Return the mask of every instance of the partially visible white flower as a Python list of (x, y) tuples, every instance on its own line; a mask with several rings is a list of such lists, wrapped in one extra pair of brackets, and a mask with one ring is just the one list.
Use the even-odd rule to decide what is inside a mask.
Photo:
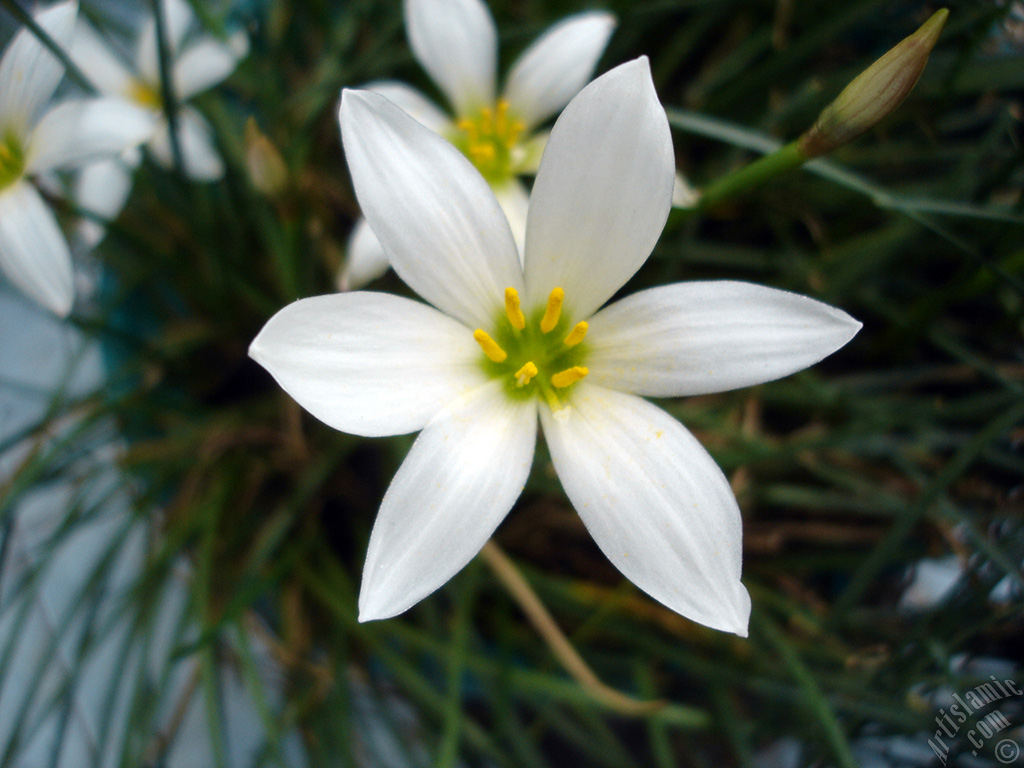
[[(549, 28), (512, 64), (500, 95), (497, 86), (497, 34), (494, 22), (483, 0), (404, 0), (406, 31), (414, 55), (445, 95), (453, 111), (449, 115), (412, 87), (398, 81), (377, 81), (363, 86), (380, 94), (459, 148), (489, 182), (510, 224), (521, 254), (524, 242), (528, 194), (517, 176), (536, 174), (547, 136), (537, 128), (560, 110), (589, 81), (615, 27), (615, 17), (605, 12), (584, 12), (565, 19)], [(356, 289), (387, 271), (388, 259), (378, 239), (358, 221), (348, 243), (347, 259), (337, 279), (340, 290)]]
[[(70, 99), (51, 106), (50, 102), (64, 73), (64, 66), (28, 29), (19, 30), (0, 61), (0, 266), (12, 283), (36, 301), (61, 317), (68, 315), (74, 300), (73, 269), (67, 242), (55, 218), (27, 177), (75, 167), (100, 157), (116, 155), (143, 140), (152, 128), (148, 113), (120, 100), (105, 98)], [(70, 43), (77, 13), (77, 1), (69, 0), (34, 15), (35, 21), (64, 49)]]
[[(198, 110), (186, 103), (193, 97), (220, 83), (232, 73), (249, 48), (246, 36), (240, 32), (223, 42), (205, 33), (188, 34), (198, 24), (186, 0), (161, 0), (170, 66), (170, 78), (178, 105), (177, 118), (178, 137), (185, 174), (199, 182), (220, 179), (224, 172), (223, 162), (216, 149), (210, 125)], [(100, 93), (137, 105), (153, 116), (153, 130), (147, 145), (155, 158), (167, 168), (174, 166), (169, 127), (161, 94), (159, 55), (155, 20), (151, 15), (143, 23), (136, 45), (133, 65), (128, 67), (87, 21), (79, 20), (69, 55)], [(131, 175), (142, 156), (135, 152), (84, 170), (75, 181), (72, 195), (78, 205), (103, 220), (114, 219), (124, 206), (131, 187)], [(97, 221), (85, 221), (79, 233), (88, 244), (95, 244), (103, 235), (103, 228)]]
[(691, 433), (664, 411), (643, 399), (718, 392), (777, 379), (814, 363), (849, 342), (861, 325), (842, 311), (803, 296), (741, 282), (691, 282), (658, 287), (603, 306), (648, 258), (669, 216), (675, 162), (668, 122), (657, 98), (645, 57), (618, 67), (589, 84), (570, 103), (555, 124), (528, 205), (524, 268), (505, 217), (487, 183), (455, 148), (376, 93), (345, 91), (341, 106), (342, 137), (357, 197), (400, 277), (433, 306), (387, 294), (355, 291), (300, 300), (277, 312), (252, 343), (250, 352), (305, 409), (335, 429), (368, 437), (421, 431), (384, 497), (370, 540), (359, 601), (361, 621), (400, 614), (446, 582), (478, 552), (519, 497), (532, 465), (539, 418), (561, 485), (599, 546), (622, 573), (665, 606), (707, 626), (746, 635), (751, 601), (741, 581), (741, 513), (724, 474)]
[(672, 199), (672, 203), (673, 207), (684, 208), (690, 208), (695, 207), (700, 198), (700, 193), (690, 183), (682, 173), (677, 172), (675, 176)]

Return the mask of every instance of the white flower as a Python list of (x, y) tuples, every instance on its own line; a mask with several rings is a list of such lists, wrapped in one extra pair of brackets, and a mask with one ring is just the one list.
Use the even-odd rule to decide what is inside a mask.
[(697, 622), (745, 635), (750, 605), (741, 574), (741, 516), (726, 478), (695, 438), (676, 420), (644, 399), (722, 391), (768, 381), (804, 368), (844, 345), (861, 326), (845, 313), (803, 296), (740, 282), (690, 282), (650, 289), (600, 309), (647, 259), (669, 214), (675, 165), (668, 123), (655, 93), (646, 57), (615, 68), (578, 93), (555, 124), (530, 198), (523, 269), (507, 221), (486, 182), (454, 147), (375, 93), (345, 91), (341, 107), (344, 146), (359, 202), (402, 279), (434, 306), (382, 293), (352, 292), (300, 300), (275, 314), (251, 345), (250, 352), (303, 407), (333, 428), (368, 437), (422, 430), (386, 493), (370, 539), (359, 603), (361, 621), (389, 617), (402, 612), (446, 582), (477, 553), (518, 498), (533, 461), (539, 415), (555, 469), (570, 500), (603, 551), (630, 580), (665, 605)]
[[(209, 181), (221, 178), (225, 170), (215, 146), (211, 127), (200, 112), (185, 102), (225, 80), (233, 71), (249, 47), (245, 36), (239, 32), (226, 43), (206, 34), (188, 34), (197, 21), (186, 0), (161, 0), (170, 62), (170, 79), (178, 105), (177, 126), (184, 171), (191, 179)], [(173, 155), (169, 127), (161, 95), (160, 70), (155, 19), (151, 16), (144, 21), (136, 45), (133, 67), (128, 67), (88, 23), (80, 19), (69, 55), (100, 93), (140, 106), (153, 116), (153, 129), (147, 145), (154, 156), (164, 167), (173, 167)], [(75, 182), (72, 196), (80, 207), (105, 220), (114, 219), (124, 206), (131, 187), (131, 173), (141, 160), (139, 152), (132, 152), (119, 159), (113, 159), (85, 168)], [(84, 239), (93, 244), (102, 237), (103, 228), (97, 221), (86, 221), (80, 229)]]
[[(55, 218), (27, 177), (73, 167), (103, 156), (115, 155), (143, 139), (151, 128), (147, 114), (136, 108), (114, 99), (71, 99), (50, 107), (50, 101), (64, 73), (64, 65), (25, 28), (19, 31), (0, 60), (0, 266), (11, 282), (36, 301), (62, 317), (69, 313), (74, 299), (73, 270), (68, 244)], [(62, 47), (69, 45), (77, 13), (77, 3), (72, 0), (50, 7), (33, 18)]]
[[(528, 201), (528, 193), (517, 176), (536, 172), (547, 136), (536, 129), (561, 109), (588, 82), (615, 26), (615, 17), (605, 12), (586, 12), (566, 18), (545, 31), (512, 65), (500, 96), (496, 84), (497, 34), (493, 19), (482, 0), (404, 0), (406, 30), (413, 53), (450, 102), (453, 118), (416, 90), (398, 81), (377, 81), (363, 87), (383, 95), (427, 127), (448, 139), (469, 158), (490, 184), (511, 225), (517, 245), (522, 252)], [(389, 265), (384, 249), (365, 221), (359, 220), (350, 236), (347, 259), (339, 275), (339, 289), (355, 289), (384, 273)]]

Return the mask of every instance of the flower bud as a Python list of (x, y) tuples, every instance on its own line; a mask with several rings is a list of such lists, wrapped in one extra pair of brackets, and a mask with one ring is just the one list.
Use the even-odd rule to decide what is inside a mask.
[(251, 182), (256, 189), (268, 196), (272, 196), (282, 191), (287, 183), (287, 168), (279, 151), (266, 135), (259, 128), (254, 118), (250, 117), (247, 121), (245, 131), (245, 162)]
[(809, 159), (825, 154), (849, 142), (872, 127), (897, 108), (913, 89), (923, 71), (931, 51), (936, 43), (948, 15), (948, 9), (941, 9), (933, 14), (918, 30), (900, 42), (852, 81), (822, 112), (813, 126), (798, 140), (801, 152)]

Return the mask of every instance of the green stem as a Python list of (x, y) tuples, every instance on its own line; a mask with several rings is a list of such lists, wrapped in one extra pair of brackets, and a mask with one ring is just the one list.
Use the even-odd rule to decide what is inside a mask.
[(703, 189), (695, 211), (703, 211), (712, 208), (729, 198), (758, 186), (778, 175), (798, 167), (809, 160), (800, 149), (797, 142), (792, 142), (731, 173), (716, 180)]
[(176, 172), (183, 175), (185, 168), (180, 141), (179, 131), (177, 95), (173, 87), (171, 53), (168, 46), (167, 30), (167, 21), (161, 0), (152, 0), (152, 7), (154, 16), (158, 58), (161, 100), (167, 120), (172, 156)]

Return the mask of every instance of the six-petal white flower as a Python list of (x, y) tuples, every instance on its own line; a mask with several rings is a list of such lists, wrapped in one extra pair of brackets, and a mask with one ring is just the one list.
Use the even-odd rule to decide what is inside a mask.
[[(64, 66), (28, 29), (19, 30), (0, 61), (0, 266), (14, 285), (36, 301), (63, 318), (70, 312), (74, 296), (73, 268), (68, 244), (55, 218), (27, 177), (78, 166), (104, 156), (116, 155), (144, 139), (151, 127), (148, 114), (118, 99), (98, 98), (69, 99), (53, 106), (48, 106), (64, 73)], [(78, 9), (74, 0), (56, 5), (35, 15), (35, 21), (64, 49), (70, 42)]]
[[(405, 0), (404, 7), (407, 33), (413, 53), (450, 102), (454, 119), (416, 90), (399, 81), (377, 81), (363, 87), (383, 95), (427, 127), (451, 141), (469, 158), (490, 184), (509, 221), (518, 247), (523, 251), (528, 193), (517, 176), (536, 172), (547, 136), (536, 129), (557, 112), (588, 82), (615, 26), (615, 17), (605, 12), (585, 12), (568, 17), (545, 31), (512, 65), (500, 96), (496, 84), (497, 34), (493, 18), (482, 0)], [(341, 290), (355, 289), (382, 275), (389, 265), (385, 250), (365, 219), (357, 221), (349, 241), (346, 261), (337, 280)]]
[[(249, 47), (245, 35), (238, 32), (225, 43), (207, 34), (188, 35), (197, 22), (186, 0), (161, 0), (166, 32), (170, 65), (170, 79), (178, 105), (177, 123), (183, 169), (189, 177), (198, 181), (210, 181), (222, 178), (224, 171), (223, 162), (215, 147), (210, 126), (198, 110), (185, 102), (223, 81), (232, 73)], [(170, 132), (161, 94), (159, 54), (155, 19), (150, 15), (143, 24), (136, 43), (134, 70), (130, 69), (89, 24), (83, 20), (79, 22), (70, 51), (71, 58), (101, 93), (141, 106), (153, 116), (153, 129), (147, 146), (158, 161), (167, 168), (174, 166)], [(141, 155), (134, 150), (120, 158), (93, 164), (83, 169), (75, 181), (72, 197), (81, 208), (104, 220), (114, 219), (124, 206), (131, 188), (131, 173), (141, 160)], [(94, 244), (102, 237), (103, 227), (95, 220), (84, 221), (79, 232), (87, 243)]]
[(421, 431), (384, 498), (369, 543), (359, 603), (361, 621), (398, 615), (446, 582), (477, 553), (515, 502), (525, 484), (534, 454), (539, 415), (556, 472), (575, 508), (605, 554), (634, 583), (671, 609), (709, 626), (745, 635), (751, 602), (741, 583), (741, 514), (723, 472), (681, 423), (637, 395), (664, 397), (721, 391), (775, 379), (811, 365), (848, 342), (861, 325), (838, 309), (796, 294), (739, 282), (683, 283), (647, 290), (600, 309), (645, 261), (659, 237), (672, 201), (674, 158), (667, 119), (654, 91), (646, 57), (597, 78), (571, 101), (553, 128), (529, 203), (523, 268), (506, 218), (487, 183), (457, 149), (375, 92), (345, 91), (340, 108), (343, 140), (359, 203), (401, 278), (435, 307), (380, 292), (351, 292), (300, 300), (275, 314), (253, 342), (249, 351), (303, 407), (333, 428), (368, 437)]

